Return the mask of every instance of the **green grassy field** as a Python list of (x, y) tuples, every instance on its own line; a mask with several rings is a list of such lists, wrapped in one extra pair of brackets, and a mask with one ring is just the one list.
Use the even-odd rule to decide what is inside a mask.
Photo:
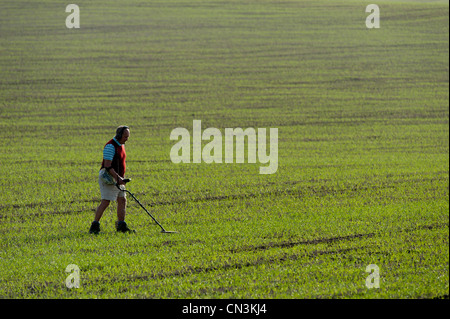
[[(381, 28), (368, 30), (365, 25), (367, 1), (137, 1), (79, 1), (81, 29), (66, 29), (66, 2), (46, 0), (41, 2), (4, 0), (0, 5), (0, 168), (0, 298), (431, 298), (449, 295), (449, 81), (449, 6), (447, 1), (379, 1)], [(172, 164), (170, 132), (178, 126), (192, 131), (193, 119), (202, 120), (202, 128), (278, 128), (278, 171), (272, 175), (259, 175), (260, 164)], [(96, 237), (87, 233), (100, 197), (97, 179), (103, 147), (119, 124), (131, 125), (131, 136), (127, 144), (127, 176), (134, 180), (127, 186), (168, 230), (178, 230), (178, 234), (161, 234), (158, 227), (129, 196), (126, 222), (138, 233), (129, 235), (115, 233), (116, 207), (111, 204), (101, 221), (102, 232)], [(65, 284), (69, 263), (80, 267), (80, 288), (68, 289)], [(370, 263), (380, 268), (380, 288), (368, 289), (365, 284)]]

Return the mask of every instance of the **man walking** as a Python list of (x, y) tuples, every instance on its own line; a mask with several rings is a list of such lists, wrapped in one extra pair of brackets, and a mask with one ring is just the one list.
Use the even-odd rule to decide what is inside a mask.
[(103, 150), (103, 159), (99, 175), (99, 183), (101, 195), (101, 202), (96, 210), (94, 219), (88, 233), (97, 234), (100, 232), (100, 220), (105, 210), (109, 205), (111, 201), (117, 200), (117, 214), (118, 220), (116, 223), (116, 230), (120, 232), (135, 232), (129, 228), (125, 222), (126, 206), (126, 196), (125, 192), (118, 189), (115, 184), (121, 185), (125, 184), (124, 178), (126, 167), (126, 161), (125, 144), (131, 134), (128, 126), (122, 125), (117, 128), (115, 137), (107, 142)]

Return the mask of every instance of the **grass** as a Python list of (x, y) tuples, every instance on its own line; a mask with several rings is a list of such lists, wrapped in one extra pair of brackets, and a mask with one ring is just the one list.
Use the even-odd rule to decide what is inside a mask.
[[(79, 1), (82, 28), (75, 30), (65, 28), (65, 2), (2, 1), (0, 13), (0, 138), (1, 142), (0, 249), (0, 298), (430, 298), (448, 295), (449, 229), (448, 178), (448, 1), (379, 1), (381, 29), (367, 30), (364, 1), (151, 1)], [(170, 132), (178, 126), (192, 130), (192, 120), (202, 120), (202, 128), (278, 128), (278, 173), (259, 176), (259, 164), (173, 164), (170, 160)], [(128, 187), (168, 230), (178, 230), (179, 234), (165, 235), (129, 196), (127, 222), (138, 234), (130, 236), (116, 233), (114, 204), (105, 212), (98, 237), (86, 233), (100, 199), (97, 180), (102, 148), (119, 124), (131, 125), (131, 136), (127, 144), (127, 174), (133, 181)], [(65, 267), (71, 263), (80, 266), (80, 289), (67, 289)], [(380, 289), (367, 289), (365, 268), (371, 263), (380, 266)]]

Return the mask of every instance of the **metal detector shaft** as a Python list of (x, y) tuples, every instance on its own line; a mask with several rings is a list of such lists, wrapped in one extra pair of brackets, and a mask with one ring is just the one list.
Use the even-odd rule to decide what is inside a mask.
[(131, 192), (125, 189), (122, 190), (125, 191), (130, 194), (133, 198), (145, 211), (157, 224), (158, 225), (159, 225), (163, 232), (167, 232), (163, 227), (150, 213), (139, 201)]
[[(119, 190), (124, 191), (130, 194), (132, 197), (145, 211), (156, 223), (162, 230), (163, 233), (178, 233), (175, 231), (169, 231), (165, 230), (163, 226), (157, 221), (155, 217), (153, 217), (150, 213), (139, 201), (134, 195), (134, 194), (124, 188), (125, 189), (120, 188), (120, 186), (116, 183), (115, 185)], [(126, 183), (130, 181), (130, 179), (124, 179), (125, 184)]]

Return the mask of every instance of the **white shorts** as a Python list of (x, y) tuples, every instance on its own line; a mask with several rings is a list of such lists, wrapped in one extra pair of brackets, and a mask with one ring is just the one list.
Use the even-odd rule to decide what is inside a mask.
[(101, 195), (101, 199), (104, 200), (115, 201), (119, 197), (126, 197), (126, 193), (125, 192), (120, 190), (114, 185), (106, 184), (101, 177), (101, 175), (105, 169), (103, 167), (99, 172), (99, 183)]

